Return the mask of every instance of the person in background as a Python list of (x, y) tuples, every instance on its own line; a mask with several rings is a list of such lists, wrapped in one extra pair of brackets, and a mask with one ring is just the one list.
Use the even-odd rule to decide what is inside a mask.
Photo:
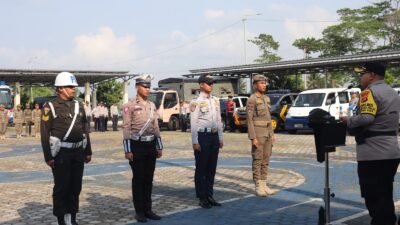
[(31, 136), (32, 120), (32, 110), (30, 109), (30, 105), (31, 104), (27, 103), (24, 112), (23, 110), (24, 116), (24, 120), (26, 128), (26, 136)]
[(235, 132), (234, 114), (236, 110), (236, 104), (233, 100), (233, 98), (232, 96), (228, 96), (228, 102), (226, 104), (226, 117), (228, 120), (229, 125), (230, 129), (230, 132)]
[(90, 128), (92, 117), (92, 110), (89, 102), (87, 101), (86, 100), (84, 107), (85, 112), (87, 119), (89, 132), (90, 132)]
[(13, 119), (15, 126), (16, 134), (16, 138), (19, 139), (22, 137), (23, 124), (24, 120), (24, 114), (21, 108), (21, 106), (19, 103), (16, 108), (13, 112), (14, 117)]
[(40, 137), (40, 132), (41, 114), (41, 110), (38, 103), (35, 104), (35, 108), (32, 112), (32, 120), (34, 124), (33, 136), (36, 137)]
[(110, 110), (112, 121), (112, 125), (113, 131), (118, 131), (118, 127), (117, 129), (118, 123), (118, 114), (119, 116), (118, 108), (116, 104), (117, 103), (113, 103), (111, 107), (110, 106)]
[(8, 113), (6, 109), (5, 109), (3, 104), (0, 104), (0, 139), (2, 140), (6, 139), (6, 131), (8, 123)]
[(93, 118), (94, 122), (94, 127), (95, 131), (100, 131), (99, 129), (100, 125), (99, 127), (100, 120), (99, 122), (100, 108), (100, 104), (101, 103), (97, 104), (97, 106), (93, 108), (92, 113)]

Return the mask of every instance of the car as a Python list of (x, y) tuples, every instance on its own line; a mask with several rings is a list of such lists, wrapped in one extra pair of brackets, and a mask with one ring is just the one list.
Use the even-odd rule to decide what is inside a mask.
[[(236, 108), (234, 119), (235, 127), (241, 131), (243, 132), (247, 130), (246, 115), (244, 114), (243, 116), (243, 111), (246, 112), (246, 107), (248, 96), (234, 96), (233, 98), (233, 102), (235, 102)], [(228, 126), (229, 122), (227, 119), (226, 114), (226, 106), (228, 101), (228, 97), (223, 97), (219, 99), (221, 100), (220, 101), (221, 117), (223, 125), (223, 130), (225, 130), (227, 124)]]
[(270, 108), (271, 116), (271, 121), (274, 132), (284, 128), (285, 127), (286, 115), (292, 104), (294, 102), (298, 95), (298, 93), (294, 93), (282, 91), (283, 92), (275, 92), (265, 94), (270, 98), (270, 100), (271, 110)]

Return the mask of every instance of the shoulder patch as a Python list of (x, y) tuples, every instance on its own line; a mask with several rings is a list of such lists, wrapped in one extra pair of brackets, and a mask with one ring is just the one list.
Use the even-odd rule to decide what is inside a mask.
[(45, 122), (49, 120), (49, 115), (43, 115), (42, 117), (42, 121), (46, 121)]
[(127, 113), (129, 111), (129, 107), (127, 106), (125, 106), (124, 109), (124, 113)]
[(360, 97), (360, 113), (363, 114), (367, 114), (376, 115), (377, 111), (377, 105), (372, 94), (371, 90), (367, 89), (363, 91), (362, 90)]

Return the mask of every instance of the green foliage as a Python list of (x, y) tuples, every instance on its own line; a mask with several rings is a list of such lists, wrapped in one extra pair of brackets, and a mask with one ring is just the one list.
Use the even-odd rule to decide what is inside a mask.
[(99, 102), (103, 102), (108, 105), (110, 105), (113, 103), (117, 103), (121, 101), (123, 96), (123, 83), (115, 80), (110, 80), (112, 81), (107, 81), (99, 84), (97, 88), (97, 101)]
[(275, 53), (274, 52), (278, 50), (279, 46), (279, 42), (275, 41), (271, 35), (263, 34), (263, 33), (258, 36), (253, 39), (255, 40), (248, 40), (253, 44), (257, 45), (262, 54), (260, 55), (258, 59), (255, 60), (255, 62), (260, 63), (266, 63), (280, 61), (282, 58)]
[(29, 86), (22, 86), (21, 89), (21, 105), (24, 109), (25, 104), (28, 103), (32, 104), (33, 103), (32, 100), (33, 99), (37, 97), (51, 96), (55, 95), (55, 93), (54, 88), (50, 87), (37, 87), (33, 86), (32, 89), (32, 97), (31, 94), (31, 87)]
[(312, 38), (306, 37), (308, 38), (303, 38), (297, 39), (294, 41), (292, 45), (304, 51), (304, 58), (309, 58), (311, 53), (318, 52), (321, 50), (322, 46), (322, 41), (318, 39)]

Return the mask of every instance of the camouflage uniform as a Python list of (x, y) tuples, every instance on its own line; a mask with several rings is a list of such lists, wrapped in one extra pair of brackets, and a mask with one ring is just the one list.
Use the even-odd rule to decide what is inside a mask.
[(23, 112), (24, 114), (24, 120), (26, 128), (26, 134), (27, 136), (31, 136), (32, 119), (32, 111), (29, 107), (29, 103), (28, 105), (27, 103), (26, 108)]
[(16, 133), (16, 137), (19, 138), (21, 138), (22, 130), (24, 128), (22, 128), (24, 120), (24, 114), (22, 110), (21, 109), (20, 105), (18, 105), (16, 110), (14, 110), (13, 115), (14, 113), (14, 118), (13, 118), (15, 126)]
[(32, 112), (32, 120), (34, 123), (34, 125), (33, 136), (38, 137), (40, 137), (40, 131), (41, 115), (41, 110), (39, 109), (34, 109)]
[(8, 113), (6, 109), (2, 108), (0, 111), (0, 139), (5, 139), (5, 135), (8, 123)]

